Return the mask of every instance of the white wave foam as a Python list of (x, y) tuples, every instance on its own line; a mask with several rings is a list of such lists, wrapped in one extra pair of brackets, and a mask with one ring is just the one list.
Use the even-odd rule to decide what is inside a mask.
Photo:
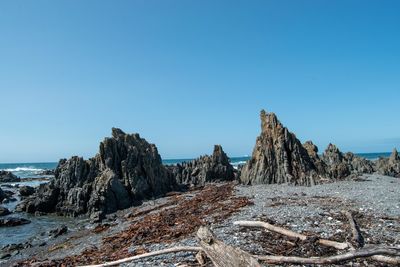
[(232, 162), (231, 164), (233, 165), (237, 165), (244, 164), (247, 162), (245, 161), (240, 161), (236, 162)]
[(45, 170), (43, 169), (42, 169), (31, 167), (18, 167), (14, 168), (3, 169), (4, 171), (15, 172), (24, 172), (22, 171), (29, 172), (40, 172)]

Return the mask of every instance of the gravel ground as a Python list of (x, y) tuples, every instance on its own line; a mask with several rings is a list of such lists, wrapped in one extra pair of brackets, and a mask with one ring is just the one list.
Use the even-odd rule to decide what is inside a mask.
[[(382, 244), (400, 246), (400, 179), (378, 175), (365, 175), (353, 181), (345, 181), (308, 187), (297, 187), (289, 185), (267, 185), (245, 186), (240, 185), (236, 187), (236, 195), (248, 197), (253, 200), (254, 204), (246, 207), (221, 224), (210, 226), (218, 238), (222, 240), (227, 244), (239, 247), (253, 254), (266, 254), (270, 252), (264, 245), (263, 231), (259, 229), (241, 229), (232, 222), (239, 220), (255, 220), (272, 221), (279, 225), (297, 232), (310, 233), (315, 233), (319, 236), (343, 242), (350, 237), (347, 221), (341, 213), (346, 210), (352, 211), (358, 222), (365, 238), (366, 244)], [(130, 263), (122, 266), (174, 266), (195, 264), (195, 259), (192, 253), (182, 253), (173, 255), (164, 255), (144, 261)], [(194, 236), (178, 243), (172, 244), (155, 244), (145, 247), (150, 251), (181, 245), (196, 246), (198, 242)], [(363, 261), (353, 263), (354, 265), (371, 266), (376, 265)]]

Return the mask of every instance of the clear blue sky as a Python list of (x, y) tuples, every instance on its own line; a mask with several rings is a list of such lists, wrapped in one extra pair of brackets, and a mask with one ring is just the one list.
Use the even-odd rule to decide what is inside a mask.
[(395, 146), (400, 147), (400, 1), (281, 1), (39, 1), (10, 1), (0, 1), (0, 162), (24, 162), (53, 161), (76, 154), (87, 157), (96, 154), (100, 140), (109, 135), (113, 126), (122, 128), (125, 132), (138, 132), (149, 141), (156, 144), (163, 158), (193, 157), (212, 151), (213, 144), (220, 143), (230, 156), (250, 155), (260, 129), (259, 112), (262, 108), (275, 112), (283, 123), (303, 141), (311, 139), (323, 150), (329, 142), (336, 143), (342, 150), (360, 152), (389, 151)]

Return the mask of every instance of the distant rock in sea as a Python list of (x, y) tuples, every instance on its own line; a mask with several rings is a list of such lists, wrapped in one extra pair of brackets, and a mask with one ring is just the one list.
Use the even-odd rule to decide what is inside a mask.
[(260, 115), (261, 121), (261, 133), (256, 142), (251, 159), (247, 163), (242, 170), (240, 179), (243, 184), (274, 184), (289, 183), (297, 185), (313, 185), (319, 182), (320, 179), (317, 168), (314, 164), (307, 151), (293, 133), (290, 132), (287, 128), (282, 125), (274, 113), (268, 113), (262, 110)]
[(5, 183), (16, 182), (20, 182), (20, 178), (15, 175), (12, 173), (8, 171), (0, 170), (0, 183)]
[(162, 165), (160, 156), (155, 145), (149, 143), (137, 134), (126, 134), (120, 129), (112, 128), (112, 138), (106, 138), (100, 145), (99, 152), (95, 157), (88, 160), (75, 156), (68, 160), (64, 159), (60, 161), (55, 171), (55, 177), (47, 184), (41, 185), (33, 196), (29, 197), (19, 205), (17, 209), (31, 213), (40, 212), (50, 213), (55, 212), (62, 215), (97, 214), (101, 217), (105, 214), (129, 207), (138, 203), (142, 200), (160, 196), (176, 188), (176, 182), (171, 173)]
[(222, 181), (231, 181), (235, 179), (237, 172), (230, 163), (228, 156), (225, 153), (220, 145), (215, 145), (213, 153), (211, 156), (206, 155), (198, 158), (189, 162), (185, 162), (172, 166), (167, 166), (173, 174), (178, 184), (181, 184), (195, 186), (204, 186), (207, 182)]
[(389, 158), (381, 158), (376, 161), (375, 166), (376, 171), (381, 174), (400, 178), (400, 157), (396, 149), (397, 148), (394, 148)]

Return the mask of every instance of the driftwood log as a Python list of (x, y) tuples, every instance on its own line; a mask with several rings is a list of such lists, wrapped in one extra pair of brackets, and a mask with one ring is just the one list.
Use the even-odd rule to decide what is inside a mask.
[(246, 266), (251, 267), (261, 267), (257, 259), (250, 254), (238, 248), (233, 247), (225, 244), (221, 241), (215, 238), (214, 234), (209, 229), (205, 227), (201, 227), (197, 233), (197, 237), (199, 238), (201, 247), (205, 253), (210, 259), (215, 267), (242, 267)]

